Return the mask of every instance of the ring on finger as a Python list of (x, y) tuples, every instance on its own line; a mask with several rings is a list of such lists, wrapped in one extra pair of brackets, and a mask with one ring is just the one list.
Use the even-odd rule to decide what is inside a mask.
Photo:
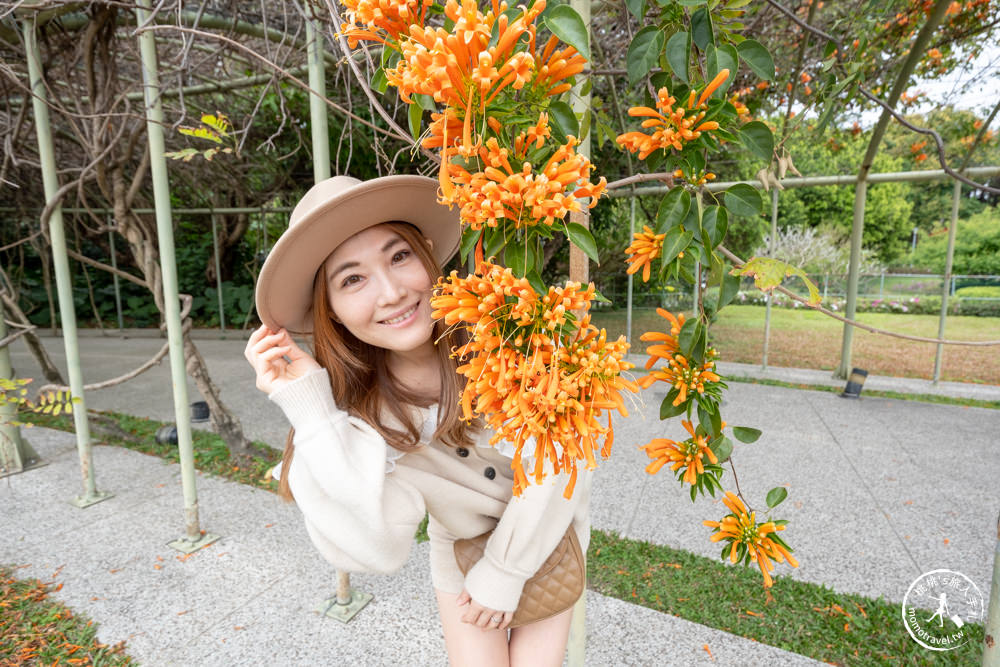
[(498, 625), (502, 622), (503, 618), (504, 617), (500, 614), (496, 614), (498, 615), (493, 615), (491, 618), (491, 622)]

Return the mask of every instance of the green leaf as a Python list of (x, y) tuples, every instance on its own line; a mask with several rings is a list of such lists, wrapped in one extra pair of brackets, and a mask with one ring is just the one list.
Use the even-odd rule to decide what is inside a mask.
[(708, 72), (706, 78), (707, 82), (711, 80), (723, 69), (729, 69), (729, 75), (723, 84), (713, 94), (713, 98), (723, 97), (735, 78), (737, 73), (739, 62), (737, 51), (733, 46), (725, 44), (718, 47), (709, 44), (707, 51)]
[(677, 416), (685, 412), (686, 408), (684, 402), (674, 407), (673, 402), (680, 392), (676, 389), (672, 389), (662, 401), (660, 409), (660, 419), (663, 420)]
[(700, 332), (700, 321), (696, 318), (691, 318), (686, 321), (678, 335), (678, 344), (680, 352), (686, 356), (690, 357), (692, 348), (698, 339)]
[(702, 228), (712, 248), (720, 244), (724, 238), (728, 228), (728, 214), (725, 208), (717, 206), (712, 206), (705, 209), (702, 219)]
[(372, 78), (371, 85), (372, 89), (380, 94), (384, 94), (388, 86), (387, 78), (383, 69), (379, 68), (375, 72)]
[(549, 30), (561, 40), (573, 47), (589, 61), (591, 58), (589, 46), (589, 39), (587, 27), (578, 13), (568, 5), (558, 5), (546, 17), (544, 21)]
[(777, 259), (762, 257), (755, 257), (745, 263), (743, 267), (733, 270), (734, 275), (749, 275), (754, 277), (755, 286), (762, 291), (768, 291), (781, 284), (785, 277), (798, 276), (805, 284), (809, 292), (809, 304), (815, 306), (821, 302), (821, 295), (818, 288), (809, 278), (803, 270)]
[(641, 22), (642, 22), (645, 12), (645, 0), (626, 0), (626, 4), (627, 8), (632, 15)]
[(504, 249), (504, 262), (507, 267), (511, 269), (515, 277), (524, 277), (528, 268), (527, 251), (523, 239), (509, 241)]
[(552, 121), (557, 133), (562, 140), (571, 135), (575, 137), (579, 138), (579, 124), (575, 114), (571, 106), (567, 103), (563, 101), (553, 101), (549, 107), (549, 116)]
[(584, 252), (590, 259), (599, 264), (598, 251), (596, 243), (590, 231), (581, 224), (571, 222), (566, 224), (566, 229), (567, 235), (570, 241)]
[(415, 94), (411, 96), (422, 109), (426, 111), (436, 111), (437, 106), (435, 100), (431, 95), (423, 94)]
[(690, 34), (685, 31), (678, 31), (672, 35), (666, 44), (665, 54), (668, 63), (675, 76), (687, 84), (689, 80), (689, 70), (688, 68), (690, 48)]
[(734, 215), (752, 217), (760, 215), (763, 204), (762, 199), (757, 189), (747, 184), (741, 183), (729, 188), (725, 193), (724, 204)]
[(682, 186), (674, 186), (662, 199), (656, 215), (657, 227), (657, 233), (663, 233), (672, 228), (681, 224), (686, 216), (690, 207), (691, 197), (688, 191)]
[(788, 494), (786, 488), (782, 487), (775, 487), (768, 492), (766, 499), (767, 504), (769, 508), (774, 508), (784, 500), (785, 500)]
[(664, 36), (657, 26), (650, 25), (643, 28), (635, 35), (630, 44), (626, 56), (628, 78), (630, 85), (634, 85), (642, 79), (656, 63), (664, 46)]
[(767, 125), (760, 121), (752, 121), (745, 124), (740, 130), (740, 137), (742, 142), (750, 151), (763, 160), (770, 162), (773, 156), (773, 148), (774, 140), (771, 132)]
[(739, 291), (741, 281), (740, 277), (725, 273), (722, 278), (719, 294), (719, 299), (717, 312), (727, 305), (735, 298)]
[(474, 230), (470, 227), (467, 227), (463, 230), (462, 235), (460, 249), (460, 258), (464, 263), (473, 251), (477, 243), (483, 232), (483, 230)]
[(414, 140), (420, 139), (423, 109), (417, 103), (411, 103), (408, 108), (408, 113), (409, 129)]
[(687, 7), (696, 7), (705, 4), (706, 0), (676, 0), (677, 4)]
[(774, 79), (775, 75), (775, 68), (773, 58), (767, 49), (758, 41), (751, 39), (745, 39), (737, 45), (737, 51), (742, 59), (756, 75), (765, 80), (770, 81)]
[(759, 438), (762, 432), (758, 429), (747, 427), (734, 427), (733, 432), (735, 437), (742, 442), (747, 443), (753, 443)]
[(722, 463), (729, 459), (733, 450), (733, 442), (727, 437), (724, 436), (714, 441), (714, 445), (710, 443), (710, 447), (715, 454), (719, 461), (719, 463)]
[(693, 239), (693, 233), (690, 231), (682, 231), (678, 228), (673, 228), (666, 232), (664, 239), (661, 254), (661, 263), (666, 264), (672, 262), (677, 256), (681, 252), (687, 249)]
[(692, 38), (695, 44), (700, 50), (705, 51), (708, 44), (714, 44), (714, 36), (711, 16), (707, 8), (704, 7), (697, 10), (692, 14), (691, 21), (691, 28)]
[(488, 231), (484, 241), (484, 258), (487, 259), (498, 256), (505, 246), (507, 241), (504, 236), (504, 230), (501, 228), (493, 228)]

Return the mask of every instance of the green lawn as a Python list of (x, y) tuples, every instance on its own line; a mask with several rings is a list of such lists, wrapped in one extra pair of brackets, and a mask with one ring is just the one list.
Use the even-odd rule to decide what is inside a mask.
[[(833, 370), (839, 363), (844, 324), (818, 312), (806, 309), (773, 308), (772, 313), (768, 365)], [(911, 341), (855, 330), (851, 364), (875, 374), (932, 379), (936, 344)], [(734, 305), (724, 309), (713, 329), (713, 342), (720, 352), (722, 360), (749, 363), (760, 363), (762, 358), (765, 307)], [(1000, 385), (1000, 346), (949, 346), (944, 349), (941, 379)], [(937, 338), (938, 318), (932, 315), (881, 313), (859, 313), (858, 321), (878, 328), (904, 334)], [(951, 340), (1000, 340), (1000, 318), (949, 316), (944, 337)], [(633, 314), (633, 333), (638, 353), (643, 349), (638, 337), (643, 331), (654, 330), (663, 331), (665, 321), (651, 309), (634, 309)], [(607, 328), (610, 335), (616, 336), (625, 332), (625, 310), (594, 312), (593, 321), (598, 326)]]

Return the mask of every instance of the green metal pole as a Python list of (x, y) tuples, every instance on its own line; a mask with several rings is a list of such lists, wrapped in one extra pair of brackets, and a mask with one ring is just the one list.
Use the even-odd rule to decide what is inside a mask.
[[(954, 184), (952, 205), (947, 246), (945, 272), (942, 284), (942, 299), (939, 317), (938, 339), (944, 339), (950, 287), (952, 280), (953, 261), (959, 209), (962, 189), (962, 183), (956, 180)], [(938, 343), (936, 347), (936, 351), (933, 376), (933, 383), (937, 384), (940, 378), (943, 350), (943, 344)]]
[[(626, 339), (631, 345), (632, 339), (633, 294), (633, 280), (634, 274), (627, 274), (627, 306)], [(636, 200), (634, 196), (630, 200), (630, 226), (629, 237), (630, 243), (634, 236), (635, 218), (635, 208)]]
[(311, 19), (306, 19), (306, 36), (308, 56), (308, 78), (310, 87), (316, 94), (310, 94), (311, 137), (314, 154), (313, 159), (314, 182), (317, 183), (331, 177), (327, 112), (327, 108), (323, 99), (326, 95), (324, 55), (322, 36)]
[[(309, 86), (315, 93), (310, 95), (310, 118), (313, 159), (314, 182), (318, 183), (331, 177), (327, 107), (323, 99), (326, 95), (325, 71), (323, 41), (321, 32), (317, 30), (311, 18), (307, 17), (306, 24), (306, 37), (308, 61), (308, 76)], [(359, 613), (373, 598), (372, 594), (352, 589), (349, 572), (337, 570), (337, 588), (335, 596), (322, 602), (321, 610), (325, 615), (346, 623)], [(265, 249), (267, 245), (266, 215), (263, 222)]]
[[(847, 319), (855, 319), (864, 216), (869, 172), (892, 117), (886, 108), (882, 113), (874, 129), (858, 172), (853, 215), (847, 301), (844, 314)], [(924, 56), (924, 49), (943, 18), (949, 5), (949, 0), (937, 0), (929, 16), (912, 44), (891, 91), (887, 103), (890, 108), (894, 108), (901, 95), (908, 87), (910, 78), (916, 66)], [(851, 370), (851, 359), (853, 327), (845, 322), (843, 331), (841, 361), (834, 377), (846, 380)]]
[[(164, 312), (167, 328), (172, 383), (185, 509), (185, 535), (169, 544), (174, 548), (189, 553), (202, 547), (218, 538), (212, 535), (201, 535), (196, 485), (182, 330), (168, 176), (164, 152), (163, 117), (159, 91), (157, 56), (154, 33), (144, 30), (139, 36), (150, 158), (163, 289)], [(150, 16), (150, 0), (138, 0), (136, 12), (138, 25), (145, 25)]]
[[(773, 259), (775, 251), (777, 231), (778, 207), (779, 192), (777, 187), (773, 187), (771, 193), (771, 226), (768, 255)], [(762, 361), (762, 370), (767, 370), (768, 364), (769, 339), (770, 333), (771, 313), (773, 294), (773, 290), (768, 292), (766, 299), (766, 304), (764, 334)]]
[(212, 213), (211, 218), (213, 241), (214, 261), (216, 276), (217, 295), (220, 321), (221, 332), (225, 332), (225, 317), (221, 273), (221, 266), (217, 230), (216, 216)]
[[(60, 315), (72, 397), (80, 399), (74, 407), (73, 414), (84, 492), (71, 502), (82, 509), (112, 496), (97, 490), (93, 467), (91, 441), (84, 394), (84, 384), (80, 364), (77, 329), (72, 294), (72, 288), (61, 206), (55, 206), (49, 219), (49, 230), (57, 288)], [(25, 19), (23, 24), (34, 115), (45, 197), (50, 202), (59, 189), (45, 87), (42, 75), (41, 59), (35, 32), (34, 19)]]
[[(583, 667), (585, 659), (586, 626), (584, 593), (574, 607), (568, 640), (568, 651), (567, 660), (569, 667)], [(577, 78), (571, 93), (571, 102), (574, 113), (581, 119), (581, 128), (591, 112), (591, 96), (589, 92), (584, 93), (584, 87), (590, 83), (588, 75), (582, 75)], [(571, 244), (569, 251), (569, 279), (585, 284), (589, 282), (589, 260), (581, 250)], [(570, 0), (570, 6), (578, 13), (587, 29), (588, 45), (591, 41), (591, 0)], [(592, 155), (589, 130), (577, 148), (577, 153), (588, 158)], [(571, 213), (570, 220), (589, 227), (589, 215), (585, 209), (581, 214)]]
[[(11, 423), (17, 419), (17, 408), (14, 403), (0, 402), (0, 477), (11, 475), (42, 465), (40, 458), (34, 450), (22, 437), (19, 426)], [(0, 347), (0, 379), (13, 380), (14, 376), (8, 344)], [(7, 328), (5, 323), (2, 303), (0, 303), (0, 339), (7, 337)]]

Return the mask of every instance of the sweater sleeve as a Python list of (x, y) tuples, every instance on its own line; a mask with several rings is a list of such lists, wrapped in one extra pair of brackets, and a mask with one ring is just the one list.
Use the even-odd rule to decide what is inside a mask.
[(534, 575), (562, 538), (578, 511), (587, 509), (580, 505), (589, 502), (589, 491), (592, 473), (580, 465), (574, 496), (568, 500), (562, 495), (570, 475), (564, 472), (553, 476), (551, 465), (547, 460), (545, 480), (539, 485), (530, 484), (519, 497), (512, 497), (487, 543), (482, 559), (466, 573), (465, 588), (476, 602), (489, 608), (504, 611), (516, 610), (525, 581)]
[(322, 555), (337, 568), (352, 571), (395, 572), (406, 562), (417, 528), (425, 513), (424, 499), (416, 489), (386, 472), (387, 444), (382, 436), (363, 420), (350, 416), (334, 404), (326, 369), (317, 369), (270, 394), (269, 398), (281, 408), (295, 430), (293, 460), (287, 474), (296, 503), (302, 512), (310, 538)]

